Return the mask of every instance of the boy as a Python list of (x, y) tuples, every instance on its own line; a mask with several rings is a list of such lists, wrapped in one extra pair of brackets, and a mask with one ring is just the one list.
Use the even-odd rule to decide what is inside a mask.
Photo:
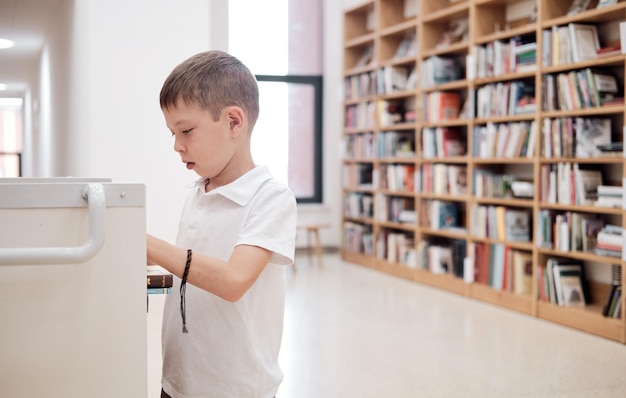
[(175, 246), (149, 235), (147, 239), (147, 255), (149, 263), (159, 264), (176, 275), (173, 290), (181, 293), (167, 296), (164, 310), (162, 333), (163, 364), (162, 397), (234, 397), (267, 398), (275, 396), (283, 376), (277, 362), (282, 335), (285, 292), (285, 265), (292, 265), (295, 250), (296, 202), (293, 194), (287, 187), (273, 179), (266, 166), (255, 166), (251, 155), (250, 139), (259, 111), (257, 82), (254, 76), (238, 59), (222, 51), (209, 51), (192, 56), (174, 69), (165, 81), (160, 94), (160, 103), (166, 123), (174, 138), (174, 148), (188, 168), (200, 176), (185, 202)]

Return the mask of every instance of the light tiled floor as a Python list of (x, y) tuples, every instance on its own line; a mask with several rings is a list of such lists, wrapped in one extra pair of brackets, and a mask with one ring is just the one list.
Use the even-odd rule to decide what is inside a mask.
[[(381, 273), (359, 266), (342, 262), (337, 254), (326, 254), (322, 268), (310, 263), (305, 256), (299, 256), (296, 268), (289, 271), (284, 339), (280, 361), (286, 376), (277, 398), (458, 397), (626, 397), (626, 346), (598, 337)], [(158, 303), (149, 316), (151, 370), (150, 397), (158, 397), (158, 332)]]

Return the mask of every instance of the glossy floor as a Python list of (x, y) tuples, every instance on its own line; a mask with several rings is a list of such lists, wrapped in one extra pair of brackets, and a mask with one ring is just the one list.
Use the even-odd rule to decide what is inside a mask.
[[(306, 256), (299, 255), (296, 267), (289, 271), (284, 340), (280, 358), (285, 377), (277, 398), (458, 397), (626, 397), (626, 346), (615, 342), (398, 278), (359, 266), (342, 262), (337, 254), (325, 254), (322, 267), (311, 263)], [(154, 330), (158, 317), (158, 304), (149, 317), (151, 367), (150, 398), (158, 391), (158, 345)]]

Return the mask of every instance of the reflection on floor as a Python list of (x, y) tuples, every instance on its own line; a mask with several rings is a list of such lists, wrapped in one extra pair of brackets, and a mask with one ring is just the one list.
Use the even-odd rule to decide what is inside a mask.
[(285, 330), (281, 361), (285, 376), (277, 398), (457, 397), (569, 397), (626, 397), (626, 346), (615, 342), (456, 295), (401, 279), (359, 266), (342, 262), (337, 254), (326, 254), (322, 268), (302, 257), (294, 270), (288, 274), (288, 293)]

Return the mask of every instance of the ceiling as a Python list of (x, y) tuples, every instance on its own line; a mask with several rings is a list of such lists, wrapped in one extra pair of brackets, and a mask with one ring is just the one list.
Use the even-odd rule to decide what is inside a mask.
[(7, 71), (16, 69), (25, 62), (33, 62), (38, 58), (45, 41), (46, 35), (53, 23), (57, 11), (65, 0), (0, 0), (0, 37), (16, 41), (14, 48), (0, 50), (0, 82), (3, 78), (3, 74)]

